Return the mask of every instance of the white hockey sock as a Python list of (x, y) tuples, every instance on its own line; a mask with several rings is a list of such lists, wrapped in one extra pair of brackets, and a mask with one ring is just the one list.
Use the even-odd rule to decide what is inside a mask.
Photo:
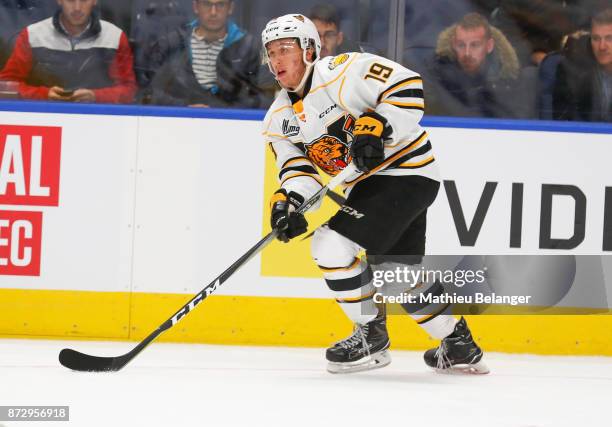
[(455, 326), (457, 322), (457, 319), (451, 315), (439, 315), (419, 325), (432, 337), (438, 339), (442, 339), (446, 337), (451, 334), (454, 330)]
[(340, 306), (348, 317), (355, 323), (363, 325), (374, 319), (378, 313), (378, 309), (372, 298), (368, 299), (368, 300), (355, 303), (348, 303), (338, 302)]

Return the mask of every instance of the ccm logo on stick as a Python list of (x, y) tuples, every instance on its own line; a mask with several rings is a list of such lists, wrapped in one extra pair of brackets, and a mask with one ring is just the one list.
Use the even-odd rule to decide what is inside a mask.
[(9, 205), (58, 206), (59, 194), (61, 140), (61, 127), (0, 125), (0, 204)]
[(42, 232), (42, 212), (4, 211), (0, 211), (0, 275), (40, 276), (40, 270), (41, 236)]

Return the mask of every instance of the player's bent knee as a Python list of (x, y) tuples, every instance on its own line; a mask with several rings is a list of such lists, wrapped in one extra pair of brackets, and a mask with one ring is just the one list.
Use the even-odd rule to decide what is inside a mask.
[(349, 267), (355, 263), (360, 250), (360, 246), (326, 226), (321, 226), (314, 234), (311, 246), (311, 252), (315, 261), (320, 268), (327, 269), (339, 269)]

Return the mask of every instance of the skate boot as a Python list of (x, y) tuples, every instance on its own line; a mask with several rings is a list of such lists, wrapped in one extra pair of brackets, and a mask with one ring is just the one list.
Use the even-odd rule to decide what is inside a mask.
[(386, 320), (385, 316), (379, 316), (364, 325), (355, 324), (354, 331), (352, 335), (345, 339), (336, 343), (326, 351), (326, 357), (329, 362), (327, 369), (329, 373), (349, 373), (381, 368), (388, 365), (391, 361), (388, 350), (390, 343), (386, 327)]
[(464, 318), (461, 317), (453, 332), (442, 340), (439, 347), (425, 351), (424, 357), (425, 363), (439, 372), (444, 373), (454, 373), (487, 374), (489, 370), (482, 360), (483, 352), (474, 341)]

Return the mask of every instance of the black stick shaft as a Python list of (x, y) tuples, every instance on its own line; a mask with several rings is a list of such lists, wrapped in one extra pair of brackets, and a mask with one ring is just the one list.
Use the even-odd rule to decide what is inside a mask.
[[(69, 349), (63, 349), (59, 356), (60, 363), (70, 369), (81, 371), (118, 371), (125, 366), (162, 333), (176, 324), (199, 304), (211, 294), (243, 265), (267, 246), (277, 235), (277, 231), (273, 230), (251, 248), (222, 273), (168, 319), (129, 352), (123, 355), (115, 357), (104, 357), (92, 356)], [(350, 175), (356, 172), (354, 166), (350, 165), (339, 174), (330, 180), (330, 182), (298, 208), (297, 213), (304, 213), (324, 197), (328, 190), (338, 185)]]
[(253, 257), (266, 247), (276, 236), (277, 232), (272, 231), (244, 254), (214, 280), (175, 313), (172, 317), (167, 320), (148, 336), (131, 351), (132, 355), (128, 362), (166, 330), (169, 329), (176, 324), (198, 305), (214, 292), (222, 284), (242, 266), (248, 262)]

